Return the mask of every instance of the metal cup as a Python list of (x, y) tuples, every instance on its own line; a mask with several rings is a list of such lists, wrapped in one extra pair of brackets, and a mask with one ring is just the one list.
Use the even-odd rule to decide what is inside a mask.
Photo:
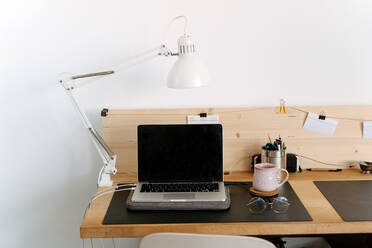
[(270, 150), (262, 149), (261, 154), (261, 162), (264, 163), (268, 163), (275, 164), (278, 169), (286, 169), (286, 154), (285, 150)]

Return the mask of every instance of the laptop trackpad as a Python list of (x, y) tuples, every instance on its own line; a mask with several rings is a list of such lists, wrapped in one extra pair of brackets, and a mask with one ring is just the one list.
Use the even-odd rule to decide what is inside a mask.
[(163, 197), (165, 199), (195, 199), (195, 194), (193, 193), (178, 193), (176, 194), (164, 194)]

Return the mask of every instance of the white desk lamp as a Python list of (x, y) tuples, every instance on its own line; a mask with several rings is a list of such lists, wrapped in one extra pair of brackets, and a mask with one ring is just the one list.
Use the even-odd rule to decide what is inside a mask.
[[(187, 22), (187, 18), (184, 16), (177, 16), (168, 25), (167, 31), (172, 23), (178, 19), (182, 18), (185, 20), (184, 31), (184, 35), (178, 39), (178, 53), (172, 53), (164, 41), (160, 47), (149, 52), (156, 52), (156, 56), (144, 57), (147, 53), (146, 53), (136, 57), (136, 62), (132, 64), (127, 64), (125, 68), (135, 65), (151, 58), (162, 56), (168, 57), (171, 56), (178, 56), (178, 59), (171, 70), (168, 75), (167, 84), (168, 88), (174, 88), (181, 89), (205, 86), (210, 82), (208, 71), (205, 66), (196, 55), (195, 45), (190, 36), (186, 34)], [(117, 170), (115, 166), (116, 162), (116, 155), (105, 142), (103, 138), (98, 133), (94, 128), (84, 112), (80, 107), (73, 95), (72, 91), (80, 86), (87, 85), (82, 83), (78, 83), (77, 80), (85, 78), (110, 75), (120, 70), (109, 70), (100, 72), (78, 75), (70, 75), (59, 80), (79, 114), (83, 123), (89, 132), (91, 138), (102, 159), (104, 164), (99, 174), (98, 181), (98, 186), (111, 186), (113, 183), (110, 174), (115, 174)], [(166, 31), (164, 40), (166, 40), (167, 33)]]

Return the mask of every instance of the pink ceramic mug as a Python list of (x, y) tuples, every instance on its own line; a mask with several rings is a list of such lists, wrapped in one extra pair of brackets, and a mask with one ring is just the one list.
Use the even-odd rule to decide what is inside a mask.
[[(255, 165), (254, 175), (253, 182), (253, 187), (257, 190), (267, 192), (273, 191), (280, 187), (281, 186), (286, 182), (288, 181), (289, 175), (287, 170), (278, 168), (277, 167), (276, 165), (268, 163), (261, 163)], [(282, 182), (278, 183), (278, 178), (281, 178), (280, 177), (279, 173), (284, 172), (286, 173), (286, 177)]]

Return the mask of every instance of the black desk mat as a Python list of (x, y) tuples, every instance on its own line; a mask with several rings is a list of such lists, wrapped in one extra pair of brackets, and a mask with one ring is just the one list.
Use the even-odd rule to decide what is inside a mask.
[(321, 192), (334, 208), (344, 221), (372, 221), (372, 181), (368, 180), (364, 180), (362, 181), (314, 181), (314, 183)]
[(231, 201), (230, 209), (226, 210), (210, 211), (190, 211), (186, 210), (178, 211), (132, 211), (127, 209), (126, 202), (129, 192), (125, 191), (115, 192), (102, 224), (158, 224), (181, 223), (207, 223), (230, 222), (276, 222), (299, 221), (312, 221), (312, 219), (288, 182), (280, 188), (279, 195), (287, 197), (291, 205), (287, 213), (277, 214), (268, 207), (263, 214), (251, 214), (246, 206), (251, 196), (249, 192), (250, 182), (244, 185), (229, 185)]

